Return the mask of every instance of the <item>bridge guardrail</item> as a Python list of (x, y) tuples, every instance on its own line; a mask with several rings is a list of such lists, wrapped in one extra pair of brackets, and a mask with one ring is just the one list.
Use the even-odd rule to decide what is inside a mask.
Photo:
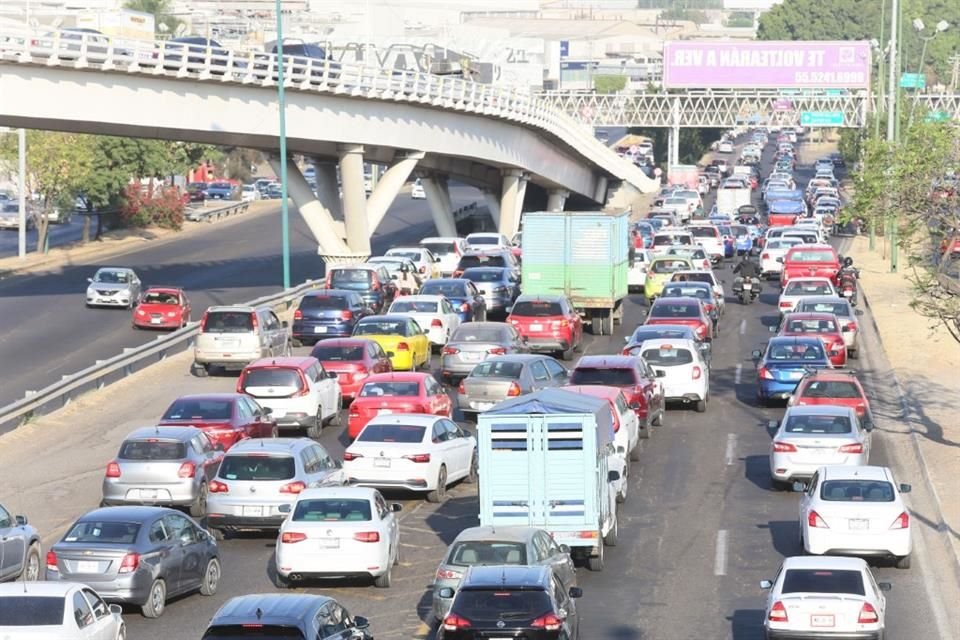
[(246, 201), (237, 201), (222, 207), (207, 209), (208, 208), (190, 209), (185, 213), (185, 219), (196, 222), (204, 221), (209, 223), (230, 216), (244, 213), (248, 210), (250, 203)]

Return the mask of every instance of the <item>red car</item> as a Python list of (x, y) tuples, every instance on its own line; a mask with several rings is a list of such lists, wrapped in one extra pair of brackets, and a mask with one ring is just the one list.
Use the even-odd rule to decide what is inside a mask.
[(568, 299), (561, 295), (520, 295), (506, 319), (526, 341), (531, 352), (540, 353), (559, 353), (563, 360), (571, 360), (574, 351), (580, 347), (583, 337), (583, 321)]
[(453, 409), (452, 401), (430, 373), (412, 372), (391, 372), (371, 375), (364, 383), (350, 407), (348, 421), (348, 436), (352, 441), (373, 417), (383, 414), (417, 413), (451, 417)]
[(320, 361), (326, 371), (336, 372), (342, 396), (345, 400), (354, 400), (366, 380), (373, 374), (386, 373), (393, 371), (392, 363), (378, 343), (372, 340), (357, 338), (333, 338), (320, 341), (314, 347), (310, 355)]
[(600, 385), (617, 387), (622, 390), (629, 405), (638, 416), (642, 437), (649, 437), (651, 425), (662, 426), (665, 413), (665, 406), (662, 383), (658, 381), (654, 372), (642, 358), (631, 356), (597, 355), (582, 357), (570, 373), (568, 384), (581, 386)]
[(713, 324), (705, 308), (702, 300), (692, 297), (669, 297), (656, 299), (648, 313), (645, 325), (669, 324), (674, 325), (684, 325), (692, 327), (700, 340), (712, 341), (713, 337), (712, 328)]
[(830, 361), (834, 367), (843, 367), (847, 361), (847, 352), (841, 328), (835, 315), (828, 313), (806, 312), (795, 312), (785, 314), (781, 322), (778, 336), (812, 336), (819, 337), (823, 343)]
[(191, 425), (204, 430), (214, 445), (221, 444), (226, 451), (239, 440), (249, 438), (275, 437), (277, 433), (277, 422), (270, 415), (270, 410), (262, 407), (252, 398), (244, 394), (236, 393), (214, 393), (208, 394), (182, 396), (173, 402), (164, 413), (159, 423), (160, 426)]
[(182, 288), (174, 287), (150, 287), (143, 293), (138, 304), (132, 312), (132, 323), (134, 328), (160, 328), (175, 329), (183, 327), (191, 321), (191, 305)]
[(825, 277), (831, 279), (836, 287), (838, 283), (837, 275), (840, 268), (838, 253), (831, 245), (820, 245), (802, 244), (790, 248), (784, 258), (780, 281), (782, 287), (789, 279), (799, 277)]
[(809, 373), (801, 380), (789, 401), (790, 405), (837, 405), (849, 407), (855, 410), (858, 416), (865, 425), (872, 425), (872, 415), (869, 401), (863, 388), (853, 371), (823, 370), (818, 370)]

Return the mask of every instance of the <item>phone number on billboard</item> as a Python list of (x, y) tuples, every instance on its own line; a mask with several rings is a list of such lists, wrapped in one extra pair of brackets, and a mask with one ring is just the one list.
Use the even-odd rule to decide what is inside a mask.
[(834, 84), (847, 83), (853, 85), (863, 85), (866, 81), (866, 77), (865, 73), (856, 71), (844, 72), (839, 72), (829, 71), (825, 72), (809, 71), (800, 71), (795, 73), (795, 82), (800, 83), (823, 83)]

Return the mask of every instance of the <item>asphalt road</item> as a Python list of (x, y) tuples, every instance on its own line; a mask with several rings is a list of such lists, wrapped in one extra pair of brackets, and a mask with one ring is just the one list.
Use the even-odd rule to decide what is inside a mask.
[[(93, 258), (49, 273), (13, 277), (0, 282), (0, 363), (4, 363), (0, 377), (0, 407), (20, 398), (28, 390), (36, 390), (122, 351), (123, 347), (134, 347), (157, 338), (154, 332), (133, 330), (129, 311), (114, 309), (86, 309), (83, 301), (87, 280), (102, 263)], [(247, 218), (229, 219), (194, 229), (170, 242), (151, 244), (109, 260), (109, 266), (132, 266), (146, 285), (161, 284), (185, 286), (191, 300), (196, 320), (209, 305), (245, 302), (281, 289), (282, 269), (278, 203), (277, 209)], [(414, 242), (435, 233), (426, 202), (401, 193), (374, 236), (373, 245), (375, 253), (404, 242)], [(323, 275), (323, 264), (316, 253), (316, 242), (295, 209), (291, 213), (291, 277), (294, 284)], [(451, 197), (454, 208), (482, 199), (478, 190), (464, 186), (451, 186)], [(73, 226), (54, 229), (69, 231)]]
[[(80, 215), (73, 215), (67, 224), (49, 224), (49, 244), (50, 248), (81, 240), (84, 217)], [(0, 258), (15, 256), (18, 254), (19, 246), (18, 231), (14, 229), (2, 229), (0, 233)], [(35, 251), (37, 244), (37, 231), (33, 229), (26, 232), (26, 246), (27, 252)], [(91, 225), (91, 236), (95, 231), (95, 218)]]

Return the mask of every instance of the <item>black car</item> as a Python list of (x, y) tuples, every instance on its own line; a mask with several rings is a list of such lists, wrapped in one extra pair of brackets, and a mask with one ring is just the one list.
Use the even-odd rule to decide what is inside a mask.
[(839, 152), (832, 152), (829, 157), (833, 163), (834, 167), (838, 168), (842, 168), (846, 166), (844, 156)]
[(454, 597), (449, 613), (442, 621), (437, 636), (438, 640), (472, 640), (476, 638), (523, 638), (527, 640), (577, 640), (579, 636), (579, 618), (574, 600), (582, 595), (582, 590), (577, 587), (565, 588), (549, 566), (477, 565), (468, 568), (456, 593), (449, 587), (440, 590), (440, 597)]
[(203, 640), (230, 640), (246, 638), (268, 639), (327, 640), (342, 640), (347, 639), (372, 640), (372, 636), (366, 633), (369, 623), (365, 617), (353, 616), (333, 598), (303, 593), (291, 594), (253, 594), (231, 598), (216, 613), (202, 636)]
[(186, 188), (190, 203), (203, 203), (207, 197), (206, 190), (208, 186), (206, 182), (195, 182), (193, 183), (189, 183)]
[(295, 343), (311, 345), (322, 339), (333, 337), (343, 337), (352, 335), (353, 329), (358, 321), (372, 312), (358, 292), (334, 289), (324, 289), (307, 293), (300, 301), (293, 318), (292, 335)]
[[(209, 60), (209, 65), (217, 67), (226, 67), (229, 52), (220, 43), (214, 40), (198, 36), (185, 36), (168, 40), (162, 44), (163, 64), (164, 68), (170, 70), (176, 70), (180, 68), (185, 55), (188, 69), (199, 71)], [(213, 69), (212, 73), (222, 75), (225, 71)], [(158, 53), (153, 54), (156, 58)]]

